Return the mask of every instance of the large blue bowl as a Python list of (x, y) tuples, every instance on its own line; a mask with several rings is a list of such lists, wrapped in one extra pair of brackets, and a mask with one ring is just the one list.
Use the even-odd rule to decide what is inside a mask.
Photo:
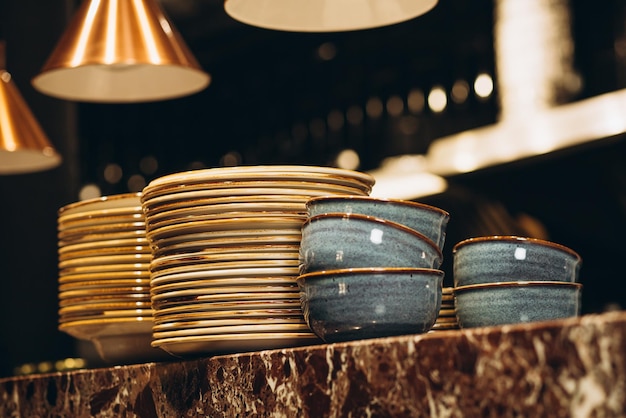
[(429, 331), (435, 323), (441, 306), (443, 271), (434, 269), (420, 269), (391, 268), (387, 269), (359, 269), (319, 272), (302, 275), (297, 279), (301, 292), (301, 303), (304, 316), (310, 328), (318, 337), (327, 342), (336, 342), (411, 334), (419, 334)]
[(455, 287), (474, 284), (513, 281), (552, 281), (577, 282), (582, 261), (578, 254), (569, 248), (559, 244), (540, 239), (514, 236), (486, 236), (463, 240), (453, 247), (453, 281)]
[(375, 267), (438, 268), (442, 262), (442, 252), (430, 239), (410, 228), (396, 223), (364, 215), (350, 214), (322, 214), (307, 219), (302, 226), (302, 235), (300, 245), (300, 274), (319, 271), (352, 268)]
[(577, 316), (580, 314), (582, 285), (577, 283), (542, 281), (533, 281), (529, 282), (506, 282), (481, 284), (458, 287), (454, 289), (456, 314), (460, 328), (468, 328), (543, 321)]
[(439, 208), (416, 202), (406, 200), (377, 198), (369, 196), (337, 196), (316, 197), (309, 200), (306, 205), (309, 217), (327, 213), (352, 213), (376, 217), (398, 223), (413, 229), (432, 240), (441, 250), (445, 244), (446, 230), (450, 217), (449, 213)]

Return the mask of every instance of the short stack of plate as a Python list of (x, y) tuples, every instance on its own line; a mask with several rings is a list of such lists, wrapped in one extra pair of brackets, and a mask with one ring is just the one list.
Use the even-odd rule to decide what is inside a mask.
[(58, 210), (59, 329), (79, 339), (91, 340), (104, 360), (112, 362), (143, 361), (164, 354), (150, 346), (152, 321), (152, 313), (150, 295), (150, 262), (152, 258), (151, 250), (145, 232), (145, 220), (139, 194), (130, 193), (85, 200), (67, 205)]
[(455, 310), (454, 287), (442, 287), (442, 300), (439, 315), (431, 330), (432, 331), (455, 330), (459, 328)]
[(306, 202), (313, 196), (341, 194), (354, 195), (368, 195), (374, 182), (372, 176), (350, 170), (312, 166), (242, 166), (197, 170), (169, 175), (154, 180), (144, 188), (142, 198), (148, 239), (153, 249), (150, 280), (154, 320), (152, 345), (180, 357), (206, 354), (227, 353), (307, 345), (319, 342), (304, 320), (301, 309), (299, 289), (296, 280), (299, 270), (299, 249), (302, 225), (306, 219)]

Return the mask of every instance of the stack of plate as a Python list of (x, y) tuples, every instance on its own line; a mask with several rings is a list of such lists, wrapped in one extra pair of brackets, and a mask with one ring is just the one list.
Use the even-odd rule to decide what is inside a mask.
[(306, 219), (306, 202), (313, 196), (341, 194), (368, 195), (374, 182), (370, 175), (349, 170), (311, 166), (244, 166), (199, 170), (168, 175), (153, 181), (143, 189), (142, 202), (146, 219), (147, 237), (153, 249), (151, 268), (151, 290), (154, 321), (152, 345), (177, 356), (185, 356), (290, 347), (320, 342), (303, 319), (296, 280), (299, 272), (299, 249), (302, 225)]
[(442, 292), (442, 300), (439, 315), (431, 331), (454, 330), (459, 329), (455, 309), (455, 302), (453, 290), (453, 287), (443, 287)]
[(62, 207), (58, 212), (59, 320), (59, 329), (79, 339), (91, 340), (104, 360), (112, 362), (148, 360), (163, 352), (151, 347), (152, 313), (150, 295), (150, 274), (149, 269), (152, 253), (145, 232), (145, 221), (139, 193), (110, 196), (77, 202)]

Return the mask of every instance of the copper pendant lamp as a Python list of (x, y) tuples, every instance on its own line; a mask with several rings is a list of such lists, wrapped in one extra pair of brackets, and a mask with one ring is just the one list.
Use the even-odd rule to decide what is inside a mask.
[(224, 6), (226, 13), (236, 20), (254, 26), (270, 29), (298, 32), (331, 32), (356, 30), (373, 28), (395, 24), (415, 18), (431, 10), (437, 4), (438, 0), (225, 0)]
[(42, 93), (62, 99), (88, 102), (121, 103), (157, 101), (181, 97), (201, 91), (209, 85), (211, 78), (200, 66), (180, 35), (156, 0), (84, 0), (40, 73), (32, 81), (33, 86)]
[(4, 67), (4, 44), (0, 41), (0, 175), (29, 173), (41, 171), (57, 167), (61, 162), (61, 158), (51, 144), (46, 135), (29, 108), (12, 79), (11, 75)]

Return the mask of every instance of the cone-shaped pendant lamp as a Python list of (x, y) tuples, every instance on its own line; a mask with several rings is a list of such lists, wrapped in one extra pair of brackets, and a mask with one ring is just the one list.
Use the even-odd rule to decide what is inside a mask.
[(406, 21), (419, 16), (429, 11), (437, 4), (438, 0), (225, 0), (224, 8), (227, 14), (237, 20), (250, 25), (270, 29), (299, 32), (330, 32), (366, 29), (390, 25)]
[(156, 101), (186, 96), (204, 89), (210, 82), (210, 75), (203, 71), (178, 32), (169, 20), (156, 0), (84, 0), (39, 75), (32, 80), (34, 87), (43, 93), (58, 98), (77, 101), (119, 103)]
[(40, 125), (33, 115), (12, 79), (10, 73), (5, 70), (4, 61), (4, 43), (0, 42), (0, 175), (17, 174), (41, 171), (57, 167), (61, 162), (61, 157), (54, 149)]

